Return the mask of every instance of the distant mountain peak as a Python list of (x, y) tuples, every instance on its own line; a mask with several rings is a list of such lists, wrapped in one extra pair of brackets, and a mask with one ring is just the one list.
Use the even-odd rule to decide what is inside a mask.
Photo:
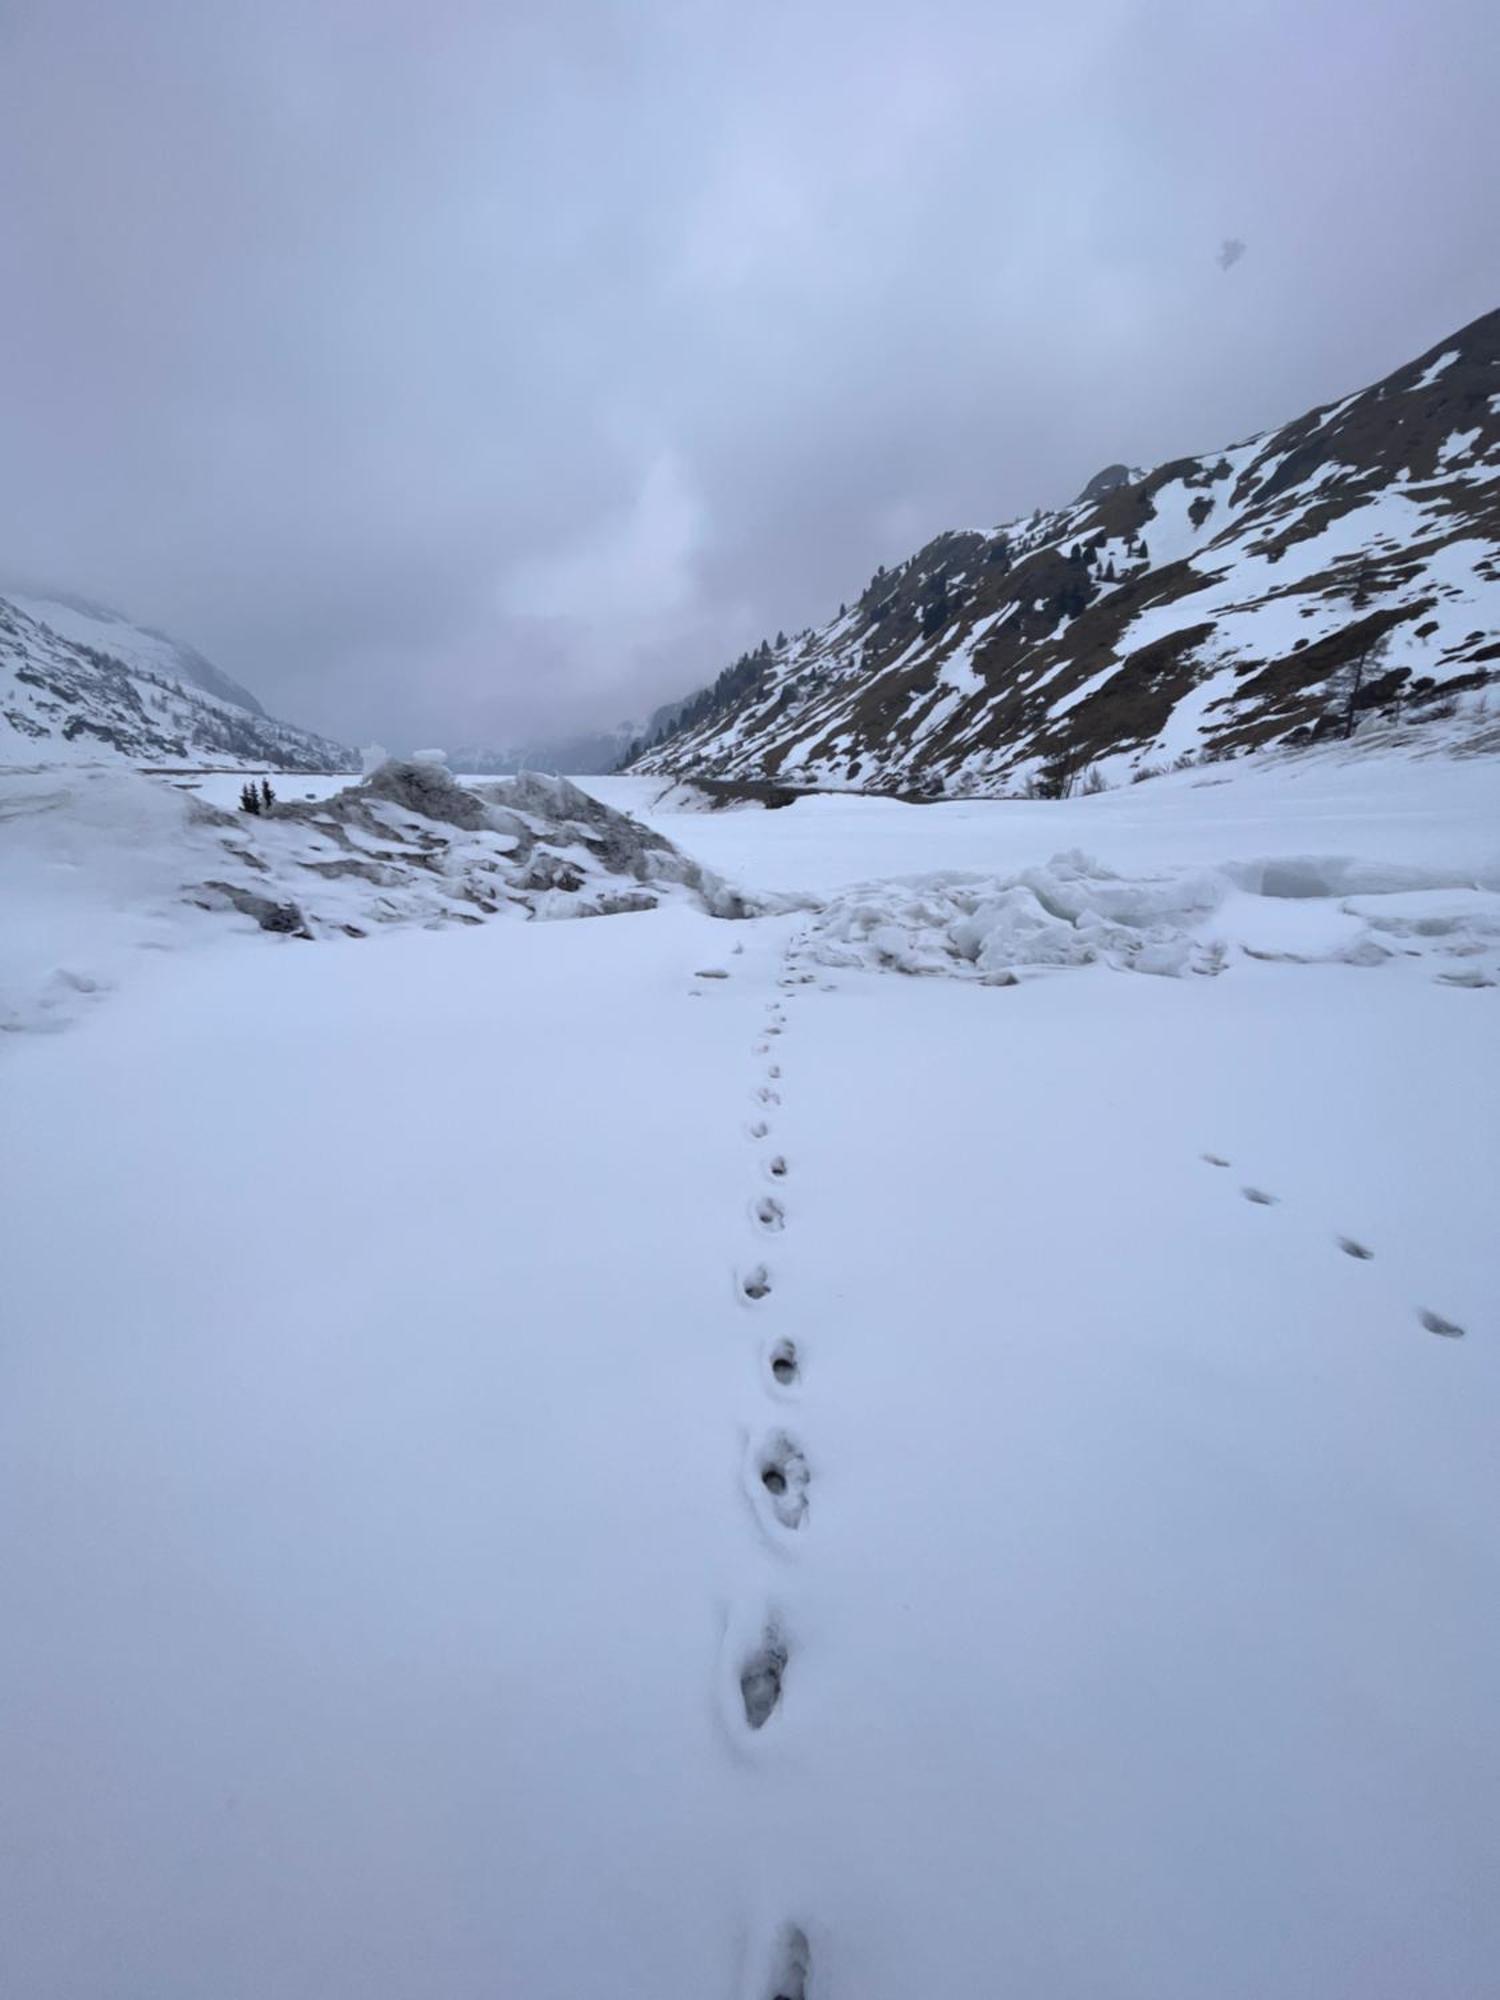
[(1093, 476), (1083, 488), (1074, 504), (1079, 505), (1097, 500), (1118, 487), (1129, 484), (1133, 477), (1141, 476), (1123, 463), (1117, 463), (1106, 466)]

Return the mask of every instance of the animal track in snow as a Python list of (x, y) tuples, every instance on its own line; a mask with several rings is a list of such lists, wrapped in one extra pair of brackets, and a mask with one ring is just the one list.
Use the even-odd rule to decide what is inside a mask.
[(757, 1225), (769, 1232), (779, 1232), (784, 1228), (786, 1219), (784, 1207), (778, 1200), (771, 1196), (757, 1198), (753, 1205), (752, 1212)]
[(763, 1301), (771, 1292), (772, 1286), (770, 1275), (764, 1264), (757, 1264), (743, 1274), (740, 1281), (740, 1290), (745, 1299), (755, 1302)]
[[(1418, 1322), (1429, 1332), (1448, 1339), (1460, 1339), (1467, 1336), (1464, 1328), (1430, 1309), (1417, 1309)], [(1343, 1234), (1336, 1234), (1333, 1239), (1340, 1251), (1355, 1261), (1372, 1261), (1376, 1254), (1371, 1247), (1357, 1239)], [(1249, 1184), (1240, 1187), (1240, 1195), (1250, 1203), (1261, 1206), (1277, 1205), (1281, 1198), (1268, 1191)], [(1217, 1167), (1229, 1166), (1228, 1161), (1212, 1153), (1205, 1153), (1200, 1156), (1207, 1163)]]
[(788, 1165), (784, 1156), (778, 1154), (771, 1157), (766, 1164), (766, 1172), (772, 1178), (777, 1180), (784, 1179), (788, 1173)]
[(809, 1984), (812, 1968), (810, 1947), (805, 1933), (797, 1925), (789, 1924), (782, 1929), (777, 1941), (770, 1983), (762, 1989), (764, 2000), (808, 2000)]
[(755, 1457), (756, 1473), (778, 1522), (785, 1528), (795, 1530), (801, 1527), (807, 1516), (810, 1472), (805, 1456), (793, 1440), (783, 1432), (774, 1434), (761, 1445)]
[(1419, 1309), (1418, 1316), (1421, 1325), (1429, 1332), (1442, 1337), (1453, 1339), (1465, 1337), (1465, 1329), (1429, 1309)]
[(779, 1630), (774, 1624), (767, 1624), (761, 1646), (741, 1665), (740, 1686), (746, 1722), (751, 1730), (762, 1729), (778, 1706), (782, 1696), (784, 1676), (789, 1660), (788, 1648)]
[(780, 1104), (781, 1100), (779, 1094), (773, 1089), (768, 1086), (760, 1086), (753, 1094), (756, 1101), (767, 1106)]
[(759, 1140), (768, 1136), (770, 1128), (767, 1122), (763, 1120), (755, 1120), (750, 1122), (746, 1129), (749, 1137), (753, 1140)]
[(780, 1066), (776, 1064), (772, 1064), (768, 1066), (767, 1073), (768, 1078), (774, 1081), (781, 1079), (782, 1072)]
[(783, 1387), (790, 1387), (798, 1381), (800, 1372), (796, 1348), (791, 1341), (782, 1341), (772, 1349), (769, 1359), (769, 1367), (775, 1381)]

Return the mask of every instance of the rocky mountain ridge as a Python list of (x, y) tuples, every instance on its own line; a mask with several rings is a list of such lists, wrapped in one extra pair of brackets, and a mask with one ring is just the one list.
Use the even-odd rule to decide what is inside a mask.
[(1174, 763), (1359, 732), (1375, 714), (1397, 729), (1419, 731), (1486, 689), (1500, 658), (1500, 311), (1470, 325), (1374, 385), (1226, 449), (1140, 471), (1112, 464), (1068, 507), (991, 529), (943, 533), (895, 570), (884, 569), (827, 624), (743, 656), (698, 693), (656, 714), (629, 767), (671, 776), (938, 795), (1065, 791), (1082, 782), (1116, 784)]

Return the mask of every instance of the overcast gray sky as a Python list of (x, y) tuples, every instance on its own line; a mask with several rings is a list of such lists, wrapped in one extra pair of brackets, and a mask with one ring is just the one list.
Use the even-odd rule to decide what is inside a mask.
[(495, 742), (622, 719), (698, 684), (762, 634), (813, 622), (943, 526), (986, 524), (1069, 497), (1099, 466), (1214, 447), (1380, 375), (1500, 300), (1500, 8), (1491, 0), (1084, 0), (1068, 4), (535, 0), (0, 0), (0, 571), (93, 594), (197, 644), (282, 714), (348, 740)]

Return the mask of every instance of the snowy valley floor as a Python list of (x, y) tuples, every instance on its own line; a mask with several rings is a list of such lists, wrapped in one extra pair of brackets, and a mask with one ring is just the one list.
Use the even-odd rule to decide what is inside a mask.
[[(1500, 991), (1496, 943), (1500, 797), (1493, 764), (1291, 765), (1208, 786), (1183, 778), (1066, 805), (912, 808), (854, 799), (652, 820), (690, 854), (753, 891), (809, 891), (832, 908), (730, 923), (693, 910), (308, 942), (247, 932), (146, 964), (62, 1033), (0, 1040), (6, 1349), (0, 1411), (1, 1991), (30, 2000), (775, 2000), (1482, 2000), (1500, 1962), (1500, 1563), (1495, 1442), (1500, 1396)], [(1010, 880), (1073, 848), (1122, 877), (1296, 859), (1277, 896), (1239, 891), (1201, 923), (1175, 903), (1181, 977), (1119, 970), (1135, 946), (1002, 984), (880, 968), (979, 924), (1011, 941), (1039, 934), (1009, 889), (955, 915), (953, 875)], [(1287, 896), (1334, 859), (1368, 865), (1336, 894)], [(654, 784), (619, 778), (589, 789), (650, 819)], [(1383, 937), (1380, 963), (1339, 955)]]

